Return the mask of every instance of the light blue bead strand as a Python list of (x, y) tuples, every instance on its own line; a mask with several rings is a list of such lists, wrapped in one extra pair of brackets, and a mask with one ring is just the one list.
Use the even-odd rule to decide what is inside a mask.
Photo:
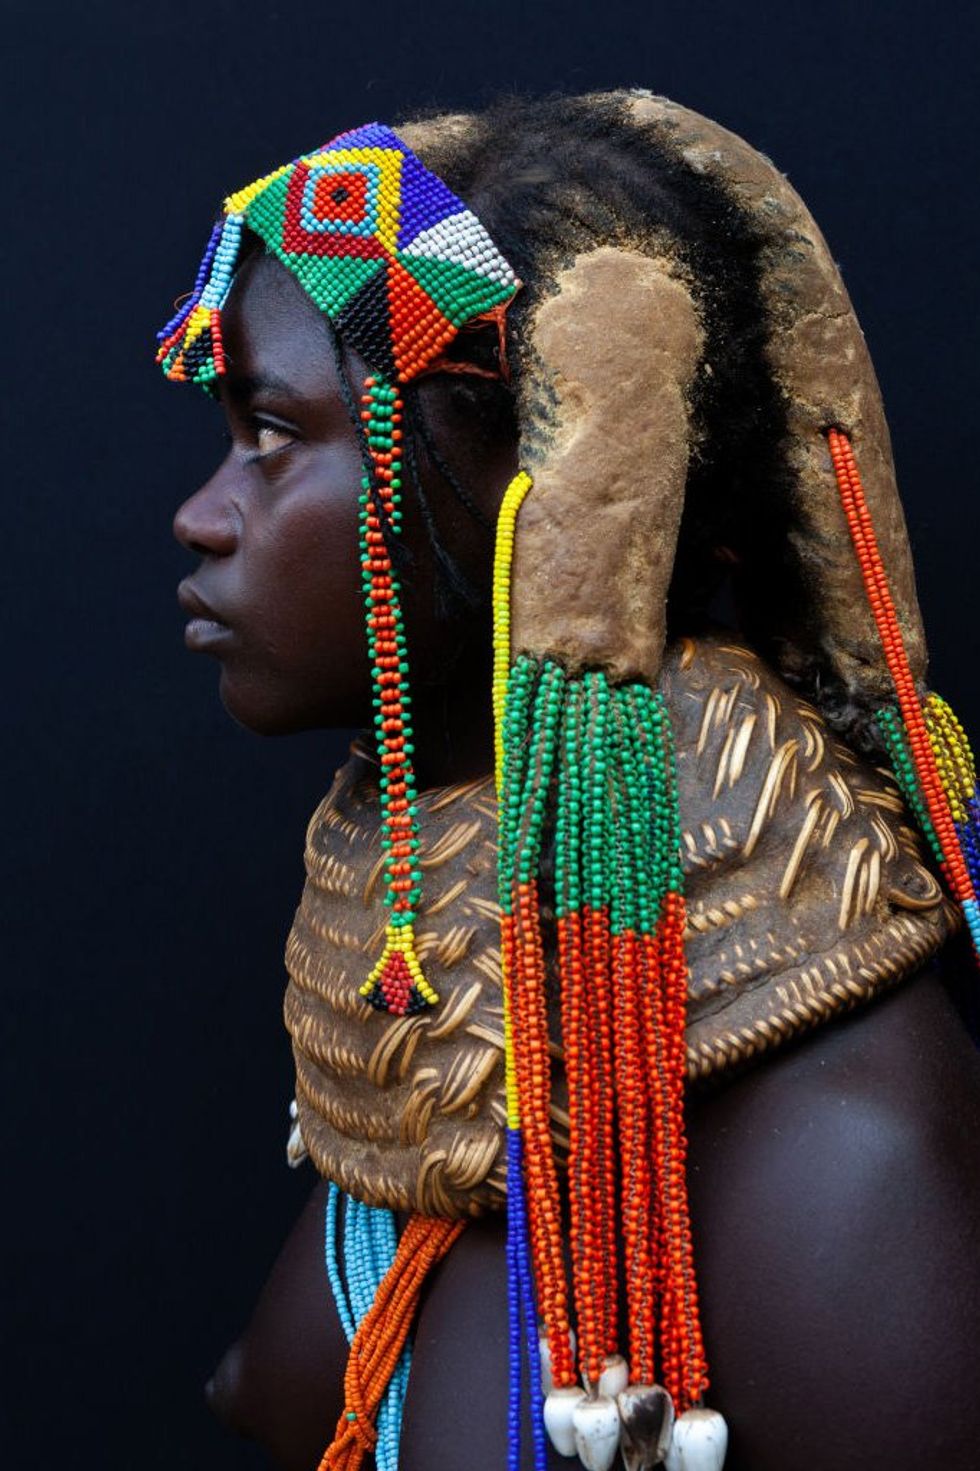
[[(393, 1263), (397, 1249), (398, 1237), (394, 1213), (385, 1209), (368, 1206), (345, 1195), (334, 1182), (329, 1182), (325, 1215), (325, 1254), (327, 1275), (347, 1342), (352, 1342), (357, 1328), (371, 1307), (378, 1288)], [(376, 1425), (378, 1439), (375, 1451), (377, 1471), (397, 1471), (402, 1418), (411, 1362), (411, 1346), (407, 1341), (379, 1407)], [(340, 1201), (344, 1203), (342, 1269), (337, 1238)]]

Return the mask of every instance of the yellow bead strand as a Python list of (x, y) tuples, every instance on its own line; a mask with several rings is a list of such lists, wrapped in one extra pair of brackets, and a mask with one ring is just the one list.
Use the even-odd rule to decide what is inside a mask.
[(493, 610), (493, 661), (492, 704), (495, 738), (495, 766), (497, 794), (499, 799), (503, 778), (504, 761), (503, 738), (503, 720), (511, 658), (510, 643), (511, 621), (510, 593), (516, 519), (521, 505), (532, 484), (531, 476), (521, 470), (510, 483), (504, 495), (498, 516), (492, 586)]

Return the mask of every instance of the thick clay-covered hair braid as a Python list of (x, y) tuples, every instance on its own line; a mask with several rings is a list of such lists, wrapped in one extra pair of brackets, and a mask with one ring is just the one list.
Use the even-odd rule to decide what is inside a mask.
[[(419, 146), (478, 203), (481, 216), (512, 256), (526, 286), (510, 317), (525, 466), (535, 473), (537, 505), (529, 508), (515, 587), (515, 645), (656, 683), (668, 609), (691, 628), (728, 567), (742, 629), (792, 683), (799, 685), (852, 746), (878, 755), (889, 748), (899, 771), (917, 773), (908, 795), (940, 847), (945, 874), (972, 927), (979, 834), (972, 762), (962, 731), (926, 691), (926, 648), (884, 413), (868, 351), (833, 257), (803, 201), (771, 162), (725, 128), (664, 98), (639, 90), (532, 101), (508, 98), (479, 115), (411, 125)], [(865, 522), (872, 526), (891, 609), (887, 630), (859, 539), (845, 551), (856, 524), (835, 492), (841, 464), (830, 452), (836, 432), (861, 470)], [(673, 357), (687, 412), (650, 427), (659, 411), (647, 357), (654, 351)], [(644, 464), (646, 493), (617, 515), (602, 484), (602, 468), (623, 483)], [(631, 287), (633, 342), (645, 344), (633, 357), (627, 330), (614, 352), (602, 350), (620, 293)], [(678, 316), (644, 312), (644, 299), (668, 298), (666, 282), (686, 291), (697, 343)], [(603, 382), (629, 384), (635, 375), (646, 392), (603, 393)], [(606, 589), (606, 620), (589, 617), (600, 584)], [(579, 475), (567, 452), (573, 419), (579, 453)], [(656, 553), (643, 561), (634, 552), (644, 533)], [(904, 734), (897, 743), (887, 711), (901, 717)], [(895, 680), (897, 637), (906, 673)], [(660, 270), (639, 270), (640, 256)]]
[(674, 259), (697, 304), (704, 340), (704, 364), (689, 385), (692, 430), (686, 499), (670, 590), (670, 622), (690, 633), (727, 575), (746, 523), (765, 526), (775, 548), (783, 535), (785, 404), (766, 357), (767, 310), (760, 291), (762, 241), (755, 223), (718, 180), (690, 168), (655, 136), (633, 123), (623, 93), (593, 97), (501, 98), (481, 114), (407, 122), (401, 129), (434, 169), (470, 202), (523, 283), (507, 315), (508, 357), (520, 412), (523, 463), (531, 466), (549, 436), (549, 392), (537, 376), (532, 324), (539, 304), (559, 289), (559, 279), (574, 260), (601, 245), (615, 244)]

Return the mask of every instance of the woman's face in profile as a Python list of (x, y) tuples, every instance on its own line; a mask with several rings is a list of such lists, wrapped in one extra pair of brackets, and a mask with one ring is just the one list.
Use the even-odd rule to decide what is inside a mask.
[(178, 540), (201, 561), (179, 588), (179, 603), (190, 616), (184, 640), (190, 649), (210, 653), (220, 661), (220, 695), (229, 712), (242, 724), (262, 733), (277, 734), (318, 726), (365, 723), (370, 714), (370, 684), (359, 582), (358, 499), (362, 469), (358, 442), (340, 388), (327, 328), (317, 309), (277, 261), (257, 253), (239, 271), (221, 318), (228, 366), (219, 391), (230, 437), (228, 453), (213, 475), (178, 511), (173, 525)]
[[(320, 312), (278, 260), (261, 252), (249, 256), (238, 271), (221, 318), (227, 370), (218, 381), (230, 439), (228, 453), (211, 478), (179, 508), (173, 525), (177, 539), (201, 560), (179, 587), (179, 602), (189, 616), (185, 644), (219, 659), (221, 699), (236, 721), (263, 734), (284, 734), (309, 728), (371, 724), (372, 695), (361, 586), (358, 517), (362, 467), (359, 441), (342, 390), (328, 328)], [(482, 660), (489, 655), (490, 633), (486, 615), (455, 619), (450, 628), (436, 613), (434, 557), (415, 495), (404, 494), (404, 540), (411, 562), (403, 590), (414, 689), (424, 696), (454, 677), (448, 647)], [(434, 377), (420, 387), (420, 397), (430, 428), (489, 525), (517, 460), (510, 437), (488, 445), (485, 435), (475, 435), (472, 408), (460, 408), (448, 384)], [(484, 594), (489, 586), (493, 536), (467, 511), (423, 453), (417, 466), (438, 538), (471, 585)], [(347, 362), (356, 400), (368, 367), (351, 353)]]

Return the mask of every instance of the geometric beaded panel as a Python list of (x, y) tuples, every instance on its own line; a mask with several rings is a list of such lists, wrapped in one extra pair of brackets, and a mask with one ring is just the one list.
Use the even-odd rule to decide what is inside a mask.
[(428, 170), (390, 128), (373, 122), (343, 134), (229, 196), (210, 239), (191, 295), (159, 335), (158, 360), (169, 378), (212, 386), (224, 369), (220, 313), (231, 284), (244, 227), (250, 229), (287, 268), (370, 368), (391, 381), (407, 382), (435, 360), (463, 324), (505, 305), (520, 285), (478, 220), (439, 178)]

